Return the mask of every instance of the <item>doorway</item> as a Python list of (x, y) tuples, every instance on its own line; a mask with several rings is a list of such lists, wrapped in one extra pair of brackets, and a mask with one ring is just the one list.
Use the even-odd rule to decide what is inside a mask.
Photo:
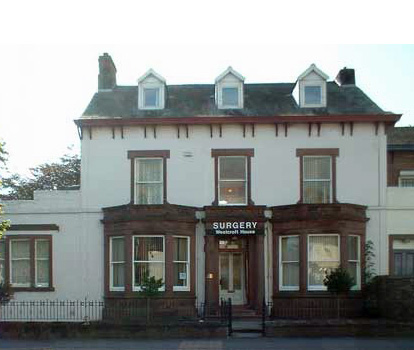
[(246, 283), (245, 264), (245, 257), (242, 246), (241, 240), (237, 242), (228, 240), (230, 241), (220, 241), (219, 268), (219, 290), (220, 298), (226, 299), (231, 298), (234, 305), (242, 305), (246, 303), (245, 287)]

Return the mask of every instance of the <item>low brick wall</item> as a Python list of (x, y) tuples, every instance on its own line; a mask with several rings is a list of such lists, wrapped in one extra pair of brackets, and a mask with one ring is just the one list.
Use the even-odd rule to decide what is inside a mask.
[(372, 304), (377, 308), (379, 316), (391, 319), (409, 321), (414, 321), (414, 278), (409, 278), (385, 276), (378, 276), (374, 281), (368, 293), (368, 301), (372, 306)]
[(165, 325), (142, 325), (138, 326), (126, 325), (112, 325), (100, 323), (92, 323), (88, 324), (74, 323), (30, 322), (12, 322), (0, 323), (0, 338), (11, 339), (49, 339), (72, 338), (88, 339), (109, 338), (149, 338), (153, 339), (164, 338), (181, 338), (185, 337), (192, 338), (202, 338), (225, 337), (227, 334), (227, 328), (218, 322), (207, 322), (203, 323), (189, 322), (182, 322), (181, 324)]

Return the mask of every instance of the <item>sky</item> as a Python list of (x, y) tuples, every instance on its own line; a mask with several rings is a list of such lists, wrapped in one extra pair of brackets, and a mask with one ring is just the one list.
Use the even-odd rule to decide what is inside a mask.
[(414, 45), (402, 44), (412, 41), (412, 24), (410, 2), (397, 0), (391, 5), (382, 0), (360, 2), (352, 0), (343, 3), (322, 0), (306, 1), (292, 1), (287, 4), (262, 0), (247, 3), (229, 0), (202, 2), (183, 0), (150, 2), (122, 0), (113, 1), (75, 0), (69, 2), (44, 0), (32, 1), (19, 0), (0, 5), (0, 139), (5, 141), (9, 156), (9, 171), (27, 174), (30, 167), (56, 160), (72, 145), (79, 151), (79, 140), (74, 120), (80, 117), (97, 89), (98, 75), (98, 57), (106, 51), (111, 55), (117, 68), (117, 85), (136, 85), (139, 77), (151, 67), (166, 79), (167, 84), (210, 83), (230, 65), (246, 78), (245, 83), (292, 82), (313, 62), (333, 80), (340, 69), (346, 67), (356, 69), (356, 84), (384, 110), (404, 114), (397, 126), (414, 125)]

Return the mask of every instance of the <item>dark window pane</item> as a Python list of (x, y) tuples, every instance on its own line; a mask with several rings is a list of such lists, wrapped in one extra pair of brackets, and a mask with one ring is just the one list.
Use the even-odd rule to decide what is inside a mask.
[(246, 157), (219, 157), (219, 167), (220, 171), (219, 175), (221, 180), (244, 180), (246, 177)]

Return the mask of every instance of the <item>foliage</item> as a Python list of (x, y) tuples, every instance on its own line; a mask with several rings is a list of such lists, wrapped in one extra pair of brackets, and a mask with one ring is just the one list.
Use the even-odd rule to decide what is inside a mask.
[(371, 283), (373, 279), (376, 275), (375, 266), (375, 262), (374, 243), (370, 240), (368, 240), (365, 245), (365, 253), (364, 251), (365, 259), (365, 284), (367, 285)]
[(78, 154), (66, 154), (57, 162), (45, 163), (30, 169), (31, 177), (23, 177), (18, 174), (13, 174), (3, 180), (4, 189), (9, 193), (1, 195), (3, 199), (33, 199), (33, 192), (36, 190), (52, 190), (66, 188), (79, 185), (80, 183), (80, 168), (81, 162)]
[[(0, 169), (4, 169), (6, 166), (7, 158), (8, 154), (6, 150), (5, 149), (5, 143), (1, 141), (0, 142)], [(2, 206), (0, 203), (0, 240), (4, 233), (10, 226), (10, 222), (7, 220), (1, 220), (2, 210)], [(1, 178), (0, 180), (0, 189), (2, 185), (2, 183)]]
[(164, 284), (161, 279), (157, 279), (153, 276), (149, 277), (148, 276), (144, 276), (142, 283), (140, 286), (141, 290), (140, 293), (148, 298), (148, 297), (152, 297), (156, 296), (160, 294), (159, 290)]
[(333, 270), (325, 277), (324, 281), (324, 285), (327, 286), (328, 291), (335, 294), (343, 294), (348, 292), (355, 283), (354, 280), (346, 269), (340, 267)]
[(5, 283), (0, 283), (0, 304), (7, 303), (12, 297), (12, 290), (10, 284), (3, 282)]

